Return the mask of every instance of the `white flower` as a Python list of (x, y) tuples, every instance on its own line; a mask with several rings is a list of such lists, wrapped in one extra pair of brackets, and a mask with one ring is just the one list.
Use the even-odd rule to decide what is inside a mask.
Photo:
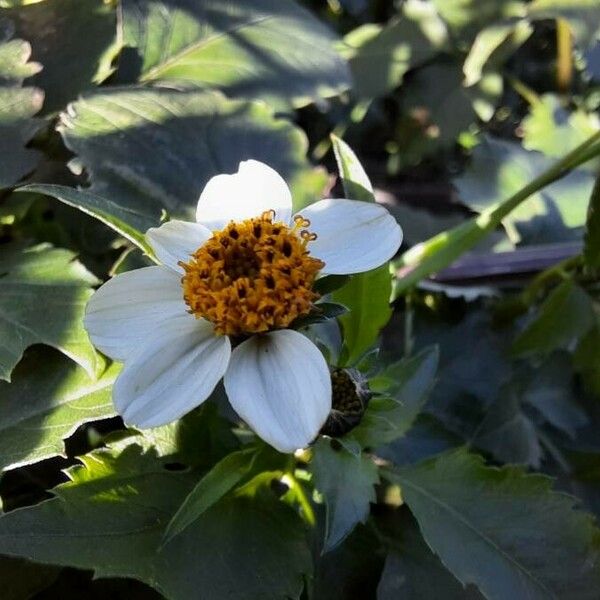
[(304, 335), (286, 327), (298, 316), (307, 314), (317, 296), (310, 288), (317, 274), (349, 274), (370, 270), (392, 258), (401, 243), (402, 231), (386, 209), (377, 204), (343, 199), (320, 200), (292, 218), (291, 193), (283, 179), (267, 165), (251, 160), (240, 163), (237, 174), (213, 176), (202, 192), (197, 209), (197, 223), (173, 221), (147, 231), (147, 239), (162, 264), (120, 274), (101, 286), (89, 302), (84, 323), (94, 344), (108, 356), (125, 364), (112, 392), (116, 408), (127, 423), (145, 429), (174, 421), (204, 402), (222, 377), (232, 407), (260, 437), (282, 452), (291, 452), (313, 441), (331, 409), (331, 382), (328, 366), (318, 348)]

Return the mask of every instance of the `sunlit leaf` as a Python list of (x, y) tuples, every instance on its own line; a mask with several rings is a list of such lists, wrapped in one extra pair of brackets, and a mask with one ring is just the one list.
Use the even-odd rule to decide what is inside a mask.
[(39, 152), (25, 147), (40, 127), (40, 122), (32, 118), (41, 109), (44, 97), (41, 90), (33, 87), (22, 87), (23, 79), (36, 73), (40, 68), (39, 64), (28, 62), (31, 51), (30, 45), (23, 40), (11, 39), (14, 30), (8, 21), (0, 21), (0, 157), (0, 189), (11, 186), (17, 182), (25, 175), (34, 169), (40, 156)]
[(344, 188), (345, 197), (351, 199), (371, 202), (374, 201), (374, 194), (372, 185), (363, 167), (353, 151), (343, 140), (332, 134), (331, 139), (341, 180)]
[[(287, 121), (275, 118), (271, 110), (263, 104), (229, 100), (217, 92), (180, 92), (163, 89), (119, 88), (82, 98), (63, 114), (60, 129), (67, 146), (77, 154), (78, 162), (87, 169), (92, 185), (88, 191), (106, 200), (101, 201), (81, 196), (82, 209), (88, 211), (92, 208), (141, 232), (159, 223), (164, 210), (172, 217), (194, 220), (197, 201), (206, 182), (215, 174), (237, 172), (239, 162), (251, 158), (263, 161), (274, 168), (290, 183), (298, 207), (317, 200), (326, 178), (322, 171), (313, 171), (305, 157), (307, 143), (304, 133)], [(76, 197), (69, 202), (80, 203)]]
[(481, 29), (497, 21), (513, 17), (520, 17), (525, 15), (525, 3), (521, 0), (433, 0), (434, 5), (454, 35), (460, 43), (465, 44), (472, 40)]
[(165, 534), (165, 543), (179, 534), (196, 520), (222, 497), (240, 482), (249, 470), (255, 454), (253, 449), (231, 453), (213, 467), (198, 483), (186, 498), (167, 527)]
[(297, 104), (306, 104), (314, 99), (334, 95), (350, 86), (348, 67), (333, 48), (334, 35), (305, 9), (291, 0), (255, 0), (251, 3), (240, 0), (210, 0), (199, 3), (192, 0), (123, 0), (122, 5), (122, 30), (124, 45), (137, 50), (136, 60), (128, 55), (122, 59), (122, 68), (134, 73), (142, 82), (165, 81), (181, 83), (191, 86), (220, 88), (229, 96), (258, 98), (278, 103), (291, 101)]
[(200, 589), (204, 600), (221, 600), (225, 598), (279, 600), (285, 597), (298, 597), (303, 587), (303, 577), (311, 572), (311, 560), (301, 521), (291, 509), (269, 494), (256, 498), (235, 498), (216, 504), (184, 532), (159, 550), (165, 526), (192, 487), (193, 481), (189, 474), (170, 472), (152, 455), (141, 455), (134, 445), (117, 456), (106, 449), (83, 457), (84, 466), (69, 471), (71, 481), (54, 489), (55, 498), (33, 507), (5, 514), (0, 517), (0, 553), (25, 558), (43, 563), (66, 565), (93, 570), (97, 577), (131, 577), (146, 582), (170, 599), (181, 600), (197, 596)]
[[(578, 238), (580, 234), (575, 229), (583, 226), (594, 178), (589, 172), (579, 169), (533, 195), (504, 218), (503, 222), (512, 240), (531, 243), (555, 242)], [(471, 208), (479, 212), (512, 195), (552, 165), (551, 161), (537, 152), (529, 152), (513, 142), (486, 137), (474, 150), (470, 163), (465, 172), (454, 180), (461, 201)]]
[(23, 248), (16, 245), (4, 246), (0, 252), (0, 378), (9, 381), (11, 372), (27, 347), (37, 343), (53, 346), (78, 363), (91, 375), (95, 373), (97, 357), (84, 329), (82, 320), (85, 306), (93, 291), (90, 286), (97, 283), (96, 278), (74, 259), (74, 254), (66, 250), (56, 249), (45, 245)]
[(465, 76), (465, 85), (470, 86), (480, 81), (484, 70), (496, 70), (503, 67), (503, 63), (528, 39), (532, 32), (532, 26), (524, 19), (511, 22), (502, 22), (491, 25), (478, 33), (466, 59), (463, 68)]
[(600, 129), (600, 122), (597, 116), (592, 113), (587, 113), (581, 109), (569, 112), (562, 106), (558, 97), (554, 95), (545, 94), (531, 108), (531, 113), (522, 121), (523, 135), (523, 147), (529, 150), (536, 150), (548, 156), (557, 158), (572, 150)]
[(75, 363), (58, 354), (40, 350), (31, 353), (18, 365), (13, 374), (12, 383), (0, 382), (0, 470), (9, 469), (64, 454), (64, 439), (72, 434), (83, 423), (110, 417), (115, 415), (112, 399), (112, 385), (119, 371), (119, 365), (113, 365), (97, 380), (90, 379), (89, 375)]
[(345, 36), (341, 50), (343, 55), (348, 58), (354, 79), (354, 93), (361, 98), (371, 99), (389, 92), (400, 85), (406, 72), (426, 62), (435, 55), (446, 40), (446, 30), (433, 11), (412, 17), (406, 14), (391, 20), (383, 27), (372, 24), (362, 25)]
[(116, 40), (116, 14), (114, 9), (101, 0), (51, 0), (23, 6), (7, 11), (7, 16), (14, 21), (17, 34), (31, 43), (33, 59), (43, 64), (43, 70), (31, 80), (45, 92), (44, 109), (46, 113), (56, 111), (66, 106), (67, 102), (75, 99), (79, 93), (93, 87), (98, 74), (102, 78), (108, 74), (112, 47)]

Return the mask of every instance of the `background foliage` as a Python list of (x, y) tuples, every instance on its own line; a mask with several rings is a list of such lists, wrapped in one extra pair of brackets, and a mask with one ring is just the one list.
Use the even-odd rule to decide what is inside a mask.
[[(599, 305), (600, 231), (600, 3), (596, 0), (130, 0), (0, 0), (0, 576), (4, 598), (155, 598), (262, 599), (597, 598), (600, 581), (600, 334)], [(297, 209), (327, 195), (386, 203), (405, 231), (404, 247), (390, 266), (353, 277), (326, 278), (318, 283), (329, 304), (321, 320), (305, 328), (333, 366), (358, 368), (374, 393), (358, 426), (337, 439), (322, 436), (302, 454), (285, 457), (262, 443), (238, 422), (220, 388), (206, 404), (172, 425), (142, 432), (126, 430), (111, 405), (111, 387), (120, 369), (93, 349), (81, 324), (84, 307), (95, 287), (113, 275), (151, 263), (143, 232), (170, 217), (189, 218), (206, 180), (252, 157), (274, 166), (291, 184)]]

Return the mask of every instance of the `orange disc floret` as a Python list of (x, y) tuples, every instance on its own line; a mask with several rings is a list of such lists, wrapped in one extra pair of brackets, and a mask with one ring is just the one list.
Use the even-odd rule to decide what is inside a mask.
[(195, 317), (206, 319), (214, 323), (216, 333), (222, 335), (239, 335), (263, 332), (286, 327), (298, 317), (309, 313), (313, 303), (319, 296), (312, 288), (316, 275), (324, 266), (323, 262), (310, 256), (307, 245), (315, 236), (299, 228), (309, 226), (309, 222), (297, 216), (295, 227), (291, 228), (280, 222), (273, 222), (274, 212), (269, 210), (261, 216), (239, 222), (230, 222), (223, 230), (218, 231), (193, 254), (188, 262), (180, 262), (185, 272), (182, 281), (184, 300)]

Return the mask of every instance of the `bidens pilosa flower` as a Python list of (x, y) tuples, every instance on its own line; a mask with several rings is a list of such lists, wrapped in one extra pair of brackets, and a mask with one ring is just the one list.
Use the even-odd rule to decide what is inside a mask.
[(342, 199), (318, 200), (292, 217), (291, 192), (282, 178), (266, 164), (251, 160), (240, 163), (237, 174), (215, 176), (207, 183), (198, 202), (196, 223), (173, 220), (147, 231), (146, 238), (162, 264), (120, 274), (101, 286), (89, 302), (84, 323), (95, 346), (113, 359), (125, 362), (112, 393), (116, 409), (128, 424), (145, 429), (174, 421), (204, 402), (222, 377), (232, 407), (260, 437), (282, 452), (291, 452), (312, 442), (330, 412), (332, 391), (329, 369), (319, 349), (304, 335), (287, 327), (298, 317), (308, 313), (319, 296), (311, 289), (316, 278), (324, 274), (351, 274), (373, 269), (390, 259), (401, 244), (402, 231), (388, 211), (378, 204)]

